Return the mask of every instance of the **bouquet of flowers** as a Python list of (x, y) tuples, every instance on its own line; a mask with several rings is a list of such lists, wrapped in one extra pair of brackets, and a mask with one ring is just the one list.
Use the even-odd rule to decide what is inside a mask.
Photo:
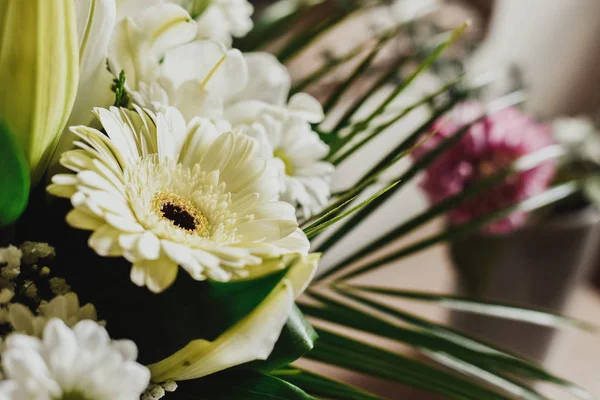
[[(568, 195), (571, 185), (551, 188), (489, 215), (483, 215), (356, 267), (353, 263), (489, 187), (487, 181), (447, 198), (360, 249), (349, 249), (345, 258), (316, 277), (321, 252), (326, 251), (461, 138), (490, 108), (506, 107), (506, 101), (489, 105), (389, 182), (383, 175), (433, 135), (422, 135), (467, 95), (458, 77), (446, 78), (441, 87), (399, 110), (394, 101), (460, 37), (466, 25), (422, 45), (418, 66), (407, 73), (402, 66), (415, 57), (381, 57), (412, 24), (402, 19), (292, 82), (284, 63), (309, 48), (330, 31), (382, 4), (279, 1), (265, 8), (252, 22), (253, 7), (245, 0), (1, 0), (0, 5), (2, 40), (0, 51), (0, 169), (1, 193), (0, 306), (1, 367), (0, 399), (106, 400), (111, 399), (315, 399), (375, 399), (380, 397), (291, 364), (303, 356), (459, 399), (543, 399), (524, 378), (552, 382), (583, 398), (591, 398), (588, 392), (516, 355), (370, 298), (370, 292), (437, 303), (443, 306), (555, 326), (590, 327), (578, 321), (532, 309), (448, 296), (357, 286), (348, 279), (448, 239), (472, 232), (518, 207), (531, 209)], [(333, 194), (330, 185), (337, 166), (415, 109), (428, 106), (431, 118), (382, 157), (351, 187)], [(319, 319), (410, 345), (421, 357), (408, 357), (364, 342), (322, 324)], [(305, 90), (350, 64), (351, 71), (329, 94), (323, 105)], [(532, 168), (554, 155), (546, 153), (498, 169), (501, 176)], [(419, 15), (417, 2), (402, 0), (394, 7), (411, 16)], [(256, 50), (282, 40), (274, 54)], [(348, 89), (366, 81), (368, 89), (358, 93)], [(387, 94), (374, 108), (364, 109), (386, 90)], [(317, 24), (303, 24), (317, 14)]]

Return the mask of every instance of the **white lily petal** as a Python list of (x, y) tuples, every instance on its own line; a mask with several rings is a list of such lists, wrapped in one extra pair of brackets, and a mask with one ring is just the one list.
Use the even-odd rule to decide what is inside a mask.
[(212, 342), (204, 340), (195, 340), (171, 356), (159, 362), (149, 366), (154, 381), (162, 382), (170, 379), (179, 380), (195, 379), (238, 365), (258, 359), (263, 360), (269, 356), (292, 309), (294, 297), (294, 291), (289, 281), (282, 281), (252, 312)]

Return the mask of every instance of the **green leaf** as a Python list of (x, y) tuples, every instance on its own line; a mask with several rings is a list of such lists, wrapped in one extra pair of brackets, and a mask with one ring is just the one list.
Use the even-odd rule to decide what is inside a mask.
[(290, 383), (302, 388), (309, 393), (329, 399), (344, 400), (381, 400), (382, 398), (347, 384), (310, 372), (301, 369), (291, 368), (274, 371), (273, 375)]
[[(575, 193), (580, 190), (580, 183), (576, 181), (573, 181), (557, 185), (537, 195), (520, 202), (510, 205), (488, 215), (474, 219), (460, 225), (453, 226), (438, 234), (433, 235), (367, 264), (342, 276), (340, 280), (349, 279), (372, 270), (383, 265), (415, 253), (438, 243), (452, 240), (467, 236), (478, 231), (485, 226), (495, 220), (503, 218), (514, 212), (521, 211), (527, 213), (543, 207), (565, 198)], [(327, 275), (334, 273), (328, 271)]]
[(419, 388), (434, 393), (440, 394), (449, 399), (471, 400), (508, 400), (508, 397), (484, 387), (478, 383), (463, 379), (452, 374), (426, 364), (374, 346), (322, 329), (318, 329), (320, 340), (314, 350), (310, 352), (306, 357), (355, 371)]
[(306, 353), (314, 348), (314, 344), (318, 337), (312, 326), (306, 319), (298, 307), (295, 305), (288, 321), (284, 327), (272, 353), (266, 361), (257, 361), (250, 363), (242, 367), (248, 369), (253, 369), (267, 373), (283, 367), (302, 357)]
[(4, 123), (0, 121), (0, 182), (2, 182), (2, 193), (0, 196), (0, 227), (6, 226), (16, 221), (22, 213), (27, 205), (30, 187), (30, 178), (29, 169), (23, 151), (17, 144), (8, 126)]
[(453, 310), (495, 317), (505, 319), (516, 320), (538, 325), (560, 328), (561, 327), (573, 327), (592, 332), (598, 331), (598, 327), (585, 321), (581, 321), (548, 311), (531, 307), (526, 307), (514, 304), (476, 299), (463, 296), (440, 294), (434, 294), (423, 292), (348, 284), (339, 284), (335, 287), (353, 289), (364, 292), (374, 293), (426, 302), (434, 303), (440, 306)]
[(178, 382), (178, 389), (172, 394), (167, 395), (168, 398), (194, 400), (317, 400), (301, 389), (277, 377), (255, 371), (243, 370), (228, 370), (205, 378)]

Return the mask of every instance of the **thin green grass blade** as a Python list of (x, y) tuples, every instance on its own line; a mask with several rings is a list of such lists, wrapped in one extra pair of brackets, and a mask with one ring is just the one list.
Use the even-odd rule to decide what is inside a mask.
[(451, 102), (434, 113), (431, 118), (394, 149), (386, 155), (382, 161), (359, 179), (358, 183), (350, 189), (343, 192), (338, 195), (340, 198), (304, 223), (311, 223), (320, 219), (324, 216), (333, 212), (339, 212), (346, 205), (359, 195), (369, 184), (364, 184), (370, 177), (383, 171), (391, 166), (395, 158), (413, 145), (422, 134), (429, 129), (434, 122), (442, 115), (453, 107), (455, 103)]
[[(342, 115), (333, 129), (331, 129), (331, 133), (335, 135), (339, 140), (339, 132), (344, 128), (351, 125), (351, 119), (369, 98), (386, 84), (395, 79), (399, 71), (402, 67), (404, 65), (415, 58), (412, 54), (399, 57), (388, 67), (386, 72), (381, 75), (372, 85), (370, 85), (363, 95), (354, 100), (349, 108), (345, 110), (343, 115)], [(355, 133), (351, 131), (350, 134), (355, 135), (359, 132)]]
[(309, 224), (303, 227), (303, 230), (307, 230), (312, 229), (317, 226), (326, 221), (338, 215), (338, 211), (342, 211), (345, 207), (355, 200), (357, 196), (354, 196), (344, 200), (342, 203), (336, 205), (330, 209), (321, 216)]
[(582, 321), (544, 310), (532, 307), (527, 307), (509, 303), (474, 299), (467, 296), (463, 296), (442, 294), (434, 294), (423, 292), (349, 284), (343, 284), (337, 286), (343, 289), (345, 287), (359, 291), (373, 293), (425, 302), (434, 303), (442, 307), (453, 310), (489, 316), (505, 319), (516, 320), (533, 324), (557, 328), (566, 327), (581, 329), (590, 332), (598, 332), (598, 327), (590, 323)]
[[(295, 83), (294, 84), (291, 90), (291, 94), (299, 92), (303, 90), (310, 85), (318, 81), (333, 70), (346, 63), (352, 60), (364, 51), (370, 46), (373, 39), (371, 39), (361, 43), (343, 55), (331, 60), (324, 65), (301, 80)], [(389, 34), (385, 31), (384, 33), (375, 38), (373, 38), (377, 41)]]
[(359, 9), (357, 8), (348, 10), (340, 9), (330, 17), (325, 19), (319, 23), (311, 30), (291, 40), (283, 49), (278, 52), (277, 57), (283, 64), (302, 51), (316, 39), (323, 34), (339, 25), (342, 22), (351, 14)]
[(352, 278), (372, 270), (386, 264), (423, 250), (435, 244), (460, 238), (476, 232), (491, 222), (504, 217), (516, 211), (530, 212), (565, 198), (579, 191), (580, 185), (578, 181), (571, 181), (553, 187), (538, 195), (529, 198), (521, 202), (508, 206), (486, 216), (474, 219), (466, 223), (452, 227), (440, 233), (424, 239), (361, 267), (344, 275), (340, 280), (344, 280)]
[(380, 196), (367, 207), (365, 207), (359, 211), (325, 241), (319, 245), (316, 251), (324, 252), (330, 248), (366, 218), (422, 170), (432, 163), (449, 148), (460, 141), (474, 123), (478, 122), (478, 119), (471, 124), (467, 125), (458, 131), (452, 136), (443, 140), (436, 148), (426, 154), (417, 161), (397, 179), (399, 183), (393, 189), (386, 192), (385, 195)]
[(470, 199), (502, 182), (507, 178), (517, 173), (531, 169), (543, 163), (553, 159), (559, 158), (565, 155), (564, 149), (556, 144), (537, 151), (520, 158), (514, 162), (507, 168), (496, 173), (470, 186), (456, 195), (447, 198), (433, 205), (428, 209), (404, 222), (381, 237), (370, 243), (362, 249), (348, 255), (331, 267), (332, 273), (357, 260), (382, 248), (391, 242), (405, 235), (436, 217), (445, 213), (463, 203), (465, 200)]
[(341, 214), (334, 217), (326, 220), (320, 223), (312, 228), (305, 230), (306, 236), (310, 239), (322, 232), (330, 226), (343, 219), (366, 206), (374, 201), (381, 196), (390, 191), (397, 185), (399, 184), (399, 182), (395, 182), (371, 196), (367, 199), (357, 205), (346, 211)]
[(456, 376), (418, 361), (403, 356), (323, 329), (317, 329), (321, 339), (313, 351), (309, 353), (306, 357), (381, 378), (412, 386), (434, 393), (440, 394), (449, 399), (471, 400), (508, 400), (509, 398), (477, 383)]
[(382, 400), (382, 398), (347, 384), (310, 372), (301, 369), (289, 367), (291, 368), (275, 371), (271, 374), (294, 385), (301, 388), (307, 392), (317, 396), (321, 396), (328, 399), (343, 400)]
[[(469, 25), (465, 23), (453, 31), (450, 35), (449, 39), (436, 47), (432, 53), (423, 61), (411, 75), (397, 86), (391, 94), (387, 96), (385, 100), (366, 118), (356, 123), (348, 135), (351, 138), (367, 129), (369, 125), (375, 118), (383, 113), (389, 104), (411, 84), (418, 76), (429, 68), (448, 46), (454, 43), (464, 32)], [(340, 148), (336, 146), (336, 148), (332, 149), (328, 157), (329, 159), (333, 159), (335, 155)]]
[(351, 85), (359, 79), (371, 66), (374, 59), (393, 36), (390, 34), (388, 35), (382, 35), (377, 41), (374, 47), (359, 65), (354, 70), (344, 82), (339, 84), (337, 89), (331, 94), (323, 106), (326, 116), (331, 110), (339, 101), (346, 92), (350, 89)]
[(451, 88), (456, 86), (461, 81), (462, 77), (461, 77), (445, 85), (437, 91), (430, 94), (424, 97), (403, 110), (396, 116), (390, 120), (374, 128), (371, 133), (337, 157), (330, 161), (335, 165), (339, 165), (341, 163), (374, 138), (413, 111), (425, 104), (429, 103), (439, 96), (447, 92)]

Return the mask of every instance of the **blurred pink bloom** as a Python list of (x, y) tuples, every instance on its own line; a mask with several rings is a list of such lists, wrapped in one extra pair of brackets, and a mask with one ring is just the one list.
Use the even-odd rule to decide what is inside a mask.
[[(508, 108), (489, 116), (469, 129), (461, 141), (440, 157), (427, 169), (422, 186), (431, 202), (435, 203), (445, 198), (459, 193), (475, 182), (499, 171), (521, 156), (534, 152), (553, 143), (550, 127), (536, 122), (532, 117), (515, 108)], [(474, 218), (486, 215), (503, 207), (520, 201), (544, 191), (553, 177), (555, 168), (553, 163), (547, 162), (527, 171), (511, 176), (508, 180), (492, 189), (478, 195), (449, 212), (450, 222), (454, 224), (462, 223)], [(455, 107), (451, 114), (436, 122), (432, 128), (440, 130), (414, 152), (413, 157), (418, 158), (436, 147), (442, 141), (452, 135), (465, 125), (483, 115), (483, 108), (479, 103), (466, 102)], [(485, 227), (484, 232), (499, 234), (510, 232), (526, 223), (527, 214), (523, 212), (516, 212), (504, 219), (495, 222)]]

